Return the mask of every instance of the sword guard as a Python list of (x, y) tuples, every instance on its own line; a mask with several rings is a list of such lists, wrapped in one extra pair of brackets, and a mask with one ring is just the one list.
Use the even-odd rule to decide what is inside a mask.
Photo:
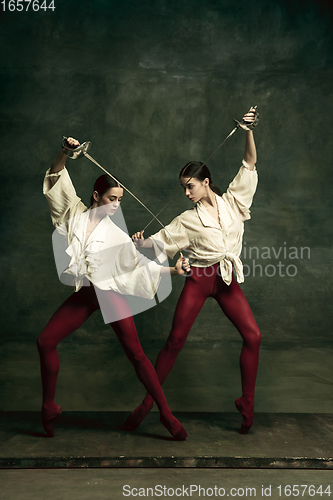
[(70, 158), (74, 160), (75, 159), (81, 158), (87, 152), (91, 145), (91, 142), (89, 141), (83, 143), (79, 146), (75, 148), (71, 148), (68, 144), (67, 141), (67, 137), (63, 136), (62, 143), (62, 148), (65, 154)]

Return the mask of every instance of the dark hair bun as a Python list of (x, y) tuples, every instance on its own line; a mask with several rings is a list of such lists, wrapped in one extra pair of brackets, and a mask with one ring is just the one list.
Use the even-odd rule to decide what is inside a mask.
[(179, 178), (184, 177), (194, 178), (200, 181), (204, 181), (207, 177), (209, 180), (209, 185), (212, 191), (216, 193), (217, 195), (221, 196), (221, 191), (216, 185), (212, 183), (210, 171), (209, 171), (208, 167), (201, 162), (197, 161), (191, 161), (184, 166), (180, 171)]
[[(103, 195), (106, 191), (113, 187), (120, 187), (119, 181), (117, 178), (116, 182), (113, 178), (106, 174), (104, 174), (99, 177), (96, 180), (94, 184), (93, 191), (98, 191), (99, 195)], [(94, 202), (94, 199), (92, 194), (91, 199), (91, 206)]]

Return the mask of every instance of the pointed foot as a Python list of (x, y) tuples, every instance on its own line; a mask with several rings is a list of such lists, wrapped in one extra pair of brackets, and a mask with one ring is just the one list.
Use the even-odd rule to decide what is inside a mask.
[(133, 411), (126, 420), (123, 426), (123, 429), (130, 432), (135, 430), (141, 423), (144, 420), (151, 410), (153, 406), (153, 404), (149, 405), (142, 404), (133, 410)]
[(186, 431), (180, 422), (171, 414), (171, 416), (167, 418), (163, 415), (161, 413), (160, 418), (161, 422), (175, 439), (179, 441), (184, 441), (187, 437), (187, 433)]
[(54, 437), (55, 433), (54, 428), (54, 423), (57, 417), (59, 417), (62, 413), (62, 409), (60, 406), (56, 405), (54, 409), (52, 411), (48, 410), (48, 411), (43, 408), (42, 409), (41, 414), (42, 424), (45, 431), (48, 437)]
[(249, 431), (253, 424), (254, 408), (254, 402), (246, 402), (241, 398), (237, 398), (235, 402), (235, 405), (238, 411), (242, 414), (243, 418), (243, 421), (240, 429), (240, 433), (243, 434), (247, 434)]

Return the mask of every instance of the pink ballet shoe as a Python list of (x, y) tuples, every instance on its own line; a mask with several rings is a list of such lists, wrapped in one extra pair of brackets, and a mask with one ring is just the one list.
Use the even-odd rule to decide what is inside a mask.
[(146, 417), (151, 410), (153, 406), (153, 403), (150, 405), (143, 404), (143, 403), (136, 408), (135, 408), (126, 420), (123, 427), (125, 431), (134, 431), (141, 423)]
[(53, 425), (56, 418), (62, 413), (62, 409), (60, 406), (56, 405), (55, 409), (51, 411), (47, 411), (43, 407), (41, 413), (42, 424), (44, 429), (48, 436), (49, 437), (54, 437), (55, 433)]
[(247, 434), (252, 426), (253, 425), (254, 407), (254, 402), (246, 402), (241, 398), (237, 398), (235, 402), (235, 403), (237, 410), (241, 413), (243, 417), (243, 421), (240, 429), (240, 433), (243, 434)]
[(179, 441), (184, 441), (187, 437), (187, 433), (186, 431), (180, 422), (170, 413), (170, 415), (169, 419), (165, 419), (167, 418), (162, 414), (160, 416), (160, 420), (161, 422), (175, 439)]

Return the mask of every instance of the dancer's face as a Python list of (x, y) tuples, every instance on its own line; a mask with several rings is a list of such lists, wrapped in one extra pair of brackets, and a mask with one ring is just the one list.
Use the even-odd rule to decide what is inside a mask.
[(99, 195), (97, 191), (94, 192), (94, 198), (97, 202), (97, 207), (104, 207), (103, 211), (105, 210), (106, 214), (112, 216), (115, 212), (119, 206), (123, 196), (123, 189), (120, 187), (112, 187), (106, 191), (103, 195)]
[(195, 178), (185, 177), (181, 177), (180, 181), (184, 189), (185, 194), (192, 203), (195, 203), (199, 201), (208, 194), (209, 187), (209, 180), (207, 177), (205, 180), (201, 181)]

